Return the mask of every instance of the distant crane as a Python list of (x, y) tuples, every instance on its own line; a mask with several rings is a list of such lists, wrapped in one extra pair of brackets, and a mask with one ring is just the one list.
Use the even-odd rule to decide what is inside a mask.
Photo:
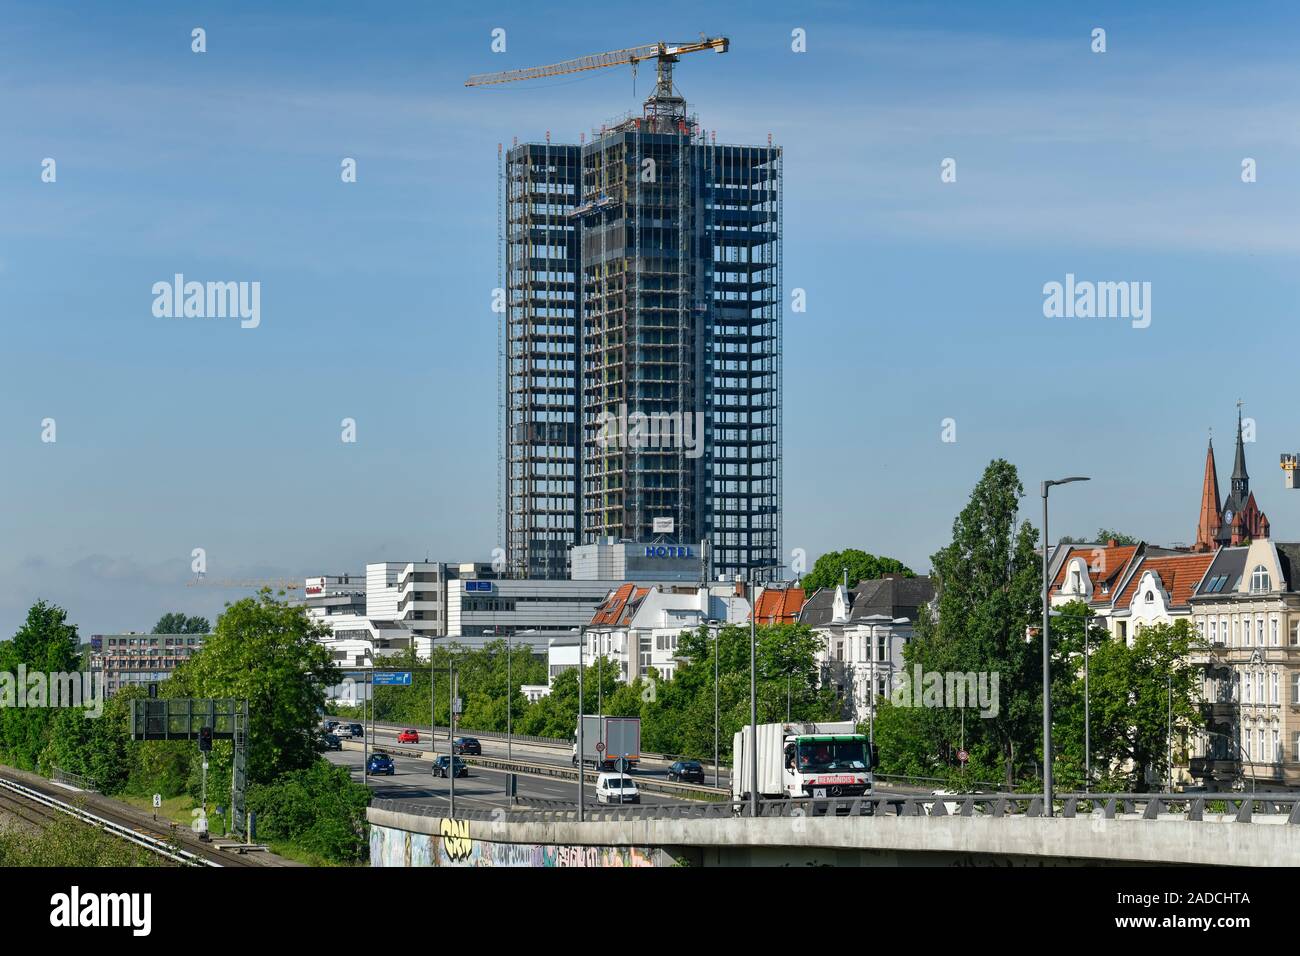
[(469, 87), (488, 86), (569, 74), (629, 64), (635, 69), (638, 63), (655, 59), (657, 66), (657, 79), (655, 89), (645, 104), (646, 128), (652, 131), (666, 131), (681, 125), (686, 101), (673, 92), (672, 67), (684, 54), (707, 51), (727, 53), (730, 43), (728, 37), (708, 37), (702, 34), (698, 42), (684, 43), (660, 42), (591, 55), (547, 65), (470, 76), (465, 85)]

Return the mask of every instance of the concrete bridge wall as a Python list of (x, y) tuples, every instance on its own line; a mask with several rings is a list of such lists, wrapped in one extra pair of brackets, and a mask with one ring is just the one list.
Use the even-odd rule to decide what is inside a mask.
[(372, 828), (372, 865), (659, 866), (681, 862), (693, 865), (834, 865), (845, 866), (958, 865), (980, 866), (1051, 865), (1212, 865), (1291, 866), (1300, 864), (1300, 826), (1288, 824), (1284, 817), (1260, 818), (1248, 823), (1227, 818), (1146, 820), (1136, 817), (938, 817), (913, 816), (602, 820), (579, 823), (572, 820), (453, 820), (373, 806), (367, 811)]

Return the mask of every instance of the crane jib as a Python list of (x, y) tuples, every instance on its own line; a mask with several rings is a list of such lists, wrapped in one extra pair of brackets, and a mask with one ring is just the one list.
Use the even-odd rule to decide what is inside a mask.
[(595, 54), (544, 66), (531, 67), (499, 72), (473, 75), (466, 82), (466, 86), (482, 86), (555, 76), (641, 62), (650, 58), (672, 63), (683, 54), (711, 50), (724, 54), (729, 48), (729, 37), (701, 37), (700, 42), (672, 45), (662, 42)]

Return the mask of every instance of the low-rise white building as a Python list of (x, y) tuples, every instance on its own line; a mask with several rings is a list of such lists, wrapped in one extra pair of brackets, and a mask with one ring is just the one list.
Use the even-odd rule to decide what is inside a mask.
[(934, 599), (932, 579), (922, 576), (910, 578), (891, 574), (880, 579), (859, 582), (856, 588), (847, 589), (842, 585), (817, 590), (806, 601), (797, 618), (821, 636), (823, 643), (818, 655), (823, 686), (830, 686), (844, 702), (847, 717), (859, 722), (868, 721), (877, 698), (886, 698), (904, 678), (904, 646), (912, 637), (919, 608)]
[(664, 680), (671, 679), (679, 663), (677, 652), (681, 633), (709, 624), (738, 624), (749, 621), (750, 606), (741, 584), (719, 583), (704, 587), (697, 585), (655, 585), (641, 586), (626, 582), (611, 590), (595, 611), (586, 630), (584, 652), (590, 661), (602, 655), (618, 666), (620, 680), (630, 682), (647, 675), (652, 667)]

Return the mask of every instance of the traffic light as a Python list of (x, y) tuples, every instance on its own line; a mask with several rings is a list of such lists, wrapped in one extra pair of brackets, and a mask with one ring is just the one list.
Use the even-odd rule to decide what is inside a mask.
[(213, 732), (211, 726), (204, 726), (200, 728), (199, 739), (199, 747), (200, 751), (206, 753), (212, 751)]

